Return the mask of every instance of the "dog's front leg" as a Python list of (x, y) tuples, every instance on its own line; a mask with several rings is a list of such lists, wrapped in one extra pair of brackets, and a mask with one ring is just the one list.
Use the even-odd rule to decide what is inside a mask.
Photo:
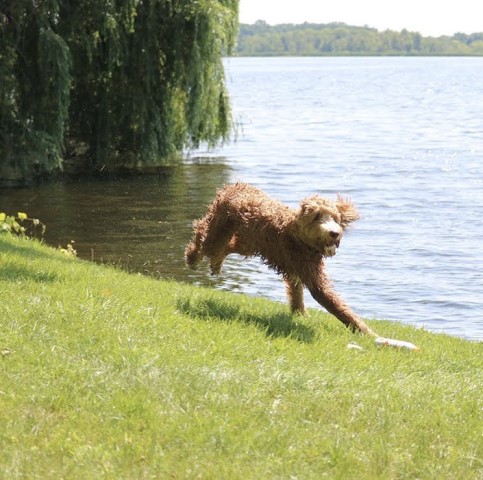
[(354, 313), (351, 309), (331, 287), (328, 281), (323, 281), (317, 284), (306, 284), (313, 298), (328, 311), (353, 331), (359, 331), (364, 334), (374, 337), (378, 337), (376, 333), (372, 331), (364, 321)]
[(303, 284), (299, 278), (286, 276), (284, 279), (286, 291), (292, 313), (299, 313), (304, 314), (305, 310), (303, 294)]

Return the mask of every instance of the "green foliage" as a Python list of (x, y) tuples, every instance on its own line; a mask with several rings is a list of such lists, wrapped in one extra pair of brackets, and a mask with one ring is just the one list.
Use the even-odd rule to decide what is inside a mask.
[[(389, 322), (372, 321), (370, 326), (384, 336), (410, 340), (422, 347), (420, 353), (376, 347), (371, 339), (352, 334), (339, 321), (317, 310), (304, 317), (290, 315), (285, 305), (254, 298), (143, 277), (72, 259), (36, 242), (0, 235), (0, 290), (7, 301), (2, 302), (0, 353), (0, 470), (6, 479), (96, 478), (319, 479), (481, 479), (483, 474), (483, 447), (481, 425), (483, 402), (482, 345)], [(356, 341), (364, 350), (347, 349), (348, 342)]]
[(388, 30), (380, 32), (373, 28), (350, 26), (342, 23), (316, 24), (305, 23), (300, 25), (288, 24), (283, 24), (271, 26), (263, 21), (259, 21), (252, 25), (241, 24), (237, 50), (237, 54), (242, 56), (263, 55), (371, 55), (482, 55), (483, 32), (469, 35), (461, 34), (456, 34), (452, 37), (442, 36), (437, 38), (431, 37), (423, 37), (420, 33), (403, 30), (399, 32)]
[(58, 9), (56, 1), (42, 2), (32, 2), (27, 0), (11, 1), (1, 2), (0, 9), (0, 27), (1, 31), (0, 52), (0, 178), (9, 178), (52, 171), (61, 168), (64, 130), (69, 108), (69, 93), (71, 80), (69, 48), (64, 40), (56, 33), (58, 20)]
[(40, 235), (41, 237), (45, 232), (46, 227), (40, 220), (29, 218), (24, 212), (18, 212), (17, 216), (10, 215), (0, 212), (0, 234), (7, 233), (24, 237), (28, 236), (33, 237)]
[(238, 0), (186, 0), (173, 2), (169, 0), (121, 0), (114, 2), (91, 0), (33, 2), (29, 0), (8, 0), (0, 4), (1, 43), (0, 50), (0, 178), (21, 178), (59, 170), (66, 166), (64, 144), (70, 156), (82, 150), (83, 155), (70, 161), (68, 166), (91, 171), (122, 166), (133, 168), (160, 164), (186, 148), (195, 147), (204, 142), (211, 146), (228, 138), (231, 130), (231, 119), (221, 56), (233, 48), (237, 30)]

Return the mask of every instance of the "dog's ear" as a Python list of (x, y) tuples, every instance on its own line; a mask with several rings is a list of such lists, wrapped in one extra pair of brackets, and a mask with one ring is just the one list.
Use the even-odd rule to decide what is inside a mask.
[(305, 216), (310, 215), (318, 211), (319, 207), (318, 203), (319, 197), (315, 195), (303, 199), (300, 203), (299, 216)]
[(341, 216), (341, 225), (344, 230), (348, 228), (351, 223), (359, 219), (359, 215), (356, 207), (348, 197), (343, 197), (342, 195), (338, 195), (336, 206)]

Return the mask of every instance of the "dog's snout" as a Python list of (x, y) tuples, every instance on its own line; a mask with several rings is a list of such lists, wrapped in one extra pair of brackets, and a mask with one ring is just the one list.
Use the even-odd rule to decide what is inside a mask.
[(341, 232), (339, 231), (331, 230), (329, 233), (329, 235), (333, 241), (335, 246), (338, 247), (339, 247), (341, 238)]

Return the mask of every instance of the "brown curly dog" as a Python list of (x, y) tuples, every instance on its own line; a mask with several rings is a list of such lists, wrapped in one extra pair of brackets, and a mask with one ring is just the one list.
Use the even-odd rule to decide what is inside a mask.
[(298, 209), (294, 210), (268, 197), (264, 192), (247, 184), (237, 183), (218, 190), (216, 197), (203, 218), (194, 222), (194, 236), (187, 246), (185, 252), (185, 261), (190, 268), (196, 269), (204, 257), (208, 257), (212, 274), (218, 274), (227, 255), (235, 253), (245, 256), (258, 256), (270, 267), (283, 276), (292, 312), (304, 313), (303, 287), (307, 287), (314, 299), (328, 311), (353, 330), (373, 336), (378, 336), (344, 302), (332, 288), (324, 267), (324, 258), (335, 255), (344, 231), (351, 223), (359, 218), (356, 208), (349, 200), (339, 196), (335, 202), (315, 195), (302, 200)]

